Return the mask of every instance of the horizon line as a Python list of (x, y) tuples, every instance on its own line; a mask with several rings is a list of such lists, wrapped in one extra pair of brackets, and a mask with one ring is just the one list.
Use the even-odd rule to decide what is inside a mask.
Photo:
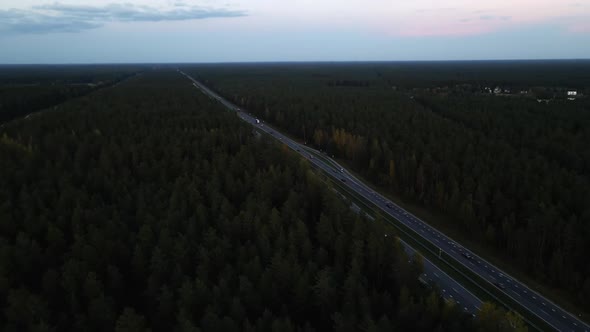
[(0, 67), (17, 66), (63, 66), (86, 65), (168, 65), (207, 64), (284, 64), (329, 63), (407, 63), (458, 62), (530, 62), (553, 61), (590, 61), (590, 58), (541, 58), (537, 59), (525, 58), (510, 58), (488, 59), (455, 59), (417, 60), (276, 60), (262, 61), (258, 60), (246, 61), (197, 61), (193, 62), (177, 61), (149, 62), (66, 62), (44, 63), (0, 63)]

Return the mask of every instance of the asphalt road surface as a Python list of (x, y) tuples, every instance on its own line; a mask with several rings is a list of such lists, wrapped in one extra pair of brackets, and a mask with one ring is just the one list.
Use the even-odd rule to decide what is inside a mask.
[[(301, 145), (221, 97), (202, 84), (183, 72), (178, 71), (192, 81), (195, 87), (237, 113), (240, 118), (261, 130), (273, 135), (275, 138), (301, 154), (315, 166), (341, 180), (341, 184), (344, 185), (380, 208), (386, 213), (395, 218), (464, 266), (486, 280), (551, 326), (560, 331), (590, 331), (590, 327), (575, 316), (529, 288), (506, 273), (464, 248), (453, 240), (373, 190), (367, 186), (333, 161), (327, 163), (320, 158), (314, 157), (309, 148)], [(423, 280), (436, 283), (441, 289), (445, 298), (454, 300), (467, 312), (475, 314), (482, 302), (453, 279), (444, 273), (428, 260), (424, 259), (424, 271)], [(405, 243), (406, 251), (415, 251)]]

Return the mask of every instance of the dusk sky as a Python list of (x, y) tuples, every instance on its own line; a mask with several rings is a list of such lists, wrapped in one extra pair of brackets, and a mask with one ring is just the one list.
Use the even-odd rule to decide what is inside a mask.
[(60, 1), (26, 0), (0, 0), (0, 63), (90, 63), (139, 62), (206, 62), (414, 60), (520, 59), (590, 58), (590, 0), (362, 0), (177, 0), (100, 1), (96, 0)]

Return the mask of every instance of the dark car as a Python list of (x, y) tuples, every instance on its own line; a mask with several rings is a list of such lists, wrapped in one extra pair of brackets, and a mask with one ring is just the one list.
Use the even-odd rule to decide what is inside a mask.
[(504, 289), (506, 289), (506, 286), (502, 283), (496, 282), (492, 283), (499, 288)]
[(471, 253), (469, 253), (465, 252), (461, 254), (466, 258), (471, 260), (473, 259), (473, 255), (469, 254)]
[(392, 203), (391, 202), (387, 202), (386, 205), (388, 208), (392, 209), (394, 207)]

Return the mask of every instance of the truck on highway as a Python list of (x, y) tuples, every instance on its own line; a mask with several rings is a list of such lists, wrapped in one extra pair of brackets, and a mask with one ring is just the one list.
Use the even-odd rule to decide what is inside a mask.
[(255, 119), (256, 123), (256, 124), (260, 124), (260, 120), (259, 119)]

